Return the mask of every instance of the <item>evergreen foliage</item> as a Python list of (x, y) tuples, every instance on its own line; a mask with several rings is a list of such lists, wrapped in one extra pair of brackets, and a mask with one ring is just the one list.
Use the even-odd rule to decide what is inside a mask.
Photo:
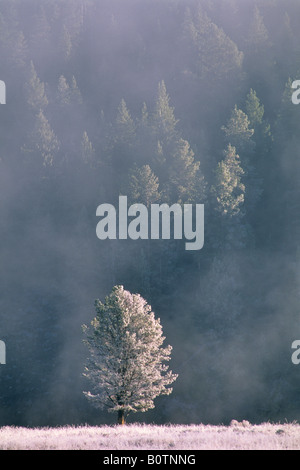
[[(0, 424), (33, 426), (108, 422), (106, 414), (95, 415), (84, 398), (81, 373), (86, 351), (81, 348), (81, 324), (87, 322), (90, 300), (98, 292), (110, 292), (113, 285), (127, 284), (129, 290), (147, 298), (162, 319), (174, 348), (174, 370), (180, 370), (180, 379), (166, 405), (160, 399), (145, 418), (158, 423), (229, 422), (234, 416), (256, 421), (299, 420), (299, 372), (289, 359), (290, 341), (299, 337), (299, 249), (300, 107), (292, 104), (292, 81), (300, 79), (299, 26), (300, 6), (298, 1), (208, 0), (125, 0), (2, 0), (0, 18), (1, 79), (6, 83), (7, 105), (1, 106), (0, 147), (1, 266), (0, 339), (7, 343), (7, 366), (0, 366)], [(95, 233), (97, 205), (104, 203), (116, 204), (120, 195), (127, 195), (129, 203), (205, 204), (205, 240), (203, 249), (196, 252), (185, 251), (183, 240), (98, 240)]]
[(132, 294), (121, 286), (115, 286), (110, 295), (106, 297), (104, 303), (98, 300), (94, 303), (97, 314), (89, 327), (83, 326), (86, 337), (85, 341), (88, 346), (90, 354), (84, 375), (91, 381), (93, 393), (85, 392), (86, 396), (94, 402), (96, 406), (105, 407), (111, 412), (118, 412), (118, 424), (124, 424), (125, 417), (131, 412), (144, 412), (154, 407), (154, 399), (160, 395), (169, 395), (173, 390), (168, 386), (176, 380), (177, 375), (168, 370), (168, 366), (164, 363), (169, 361), (172, 348), (162, 346), (165, 339), (163, 335), (160, 320), (155, 318), (151, 308), (139, 294)]

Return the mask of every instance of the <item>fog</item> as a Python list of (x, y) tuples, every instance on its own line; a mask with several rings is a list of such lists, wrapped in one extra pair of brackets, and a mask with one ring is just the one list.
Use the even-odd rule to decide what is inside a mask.
[[(115, 416), (92, 409), (82, 393), (87, 386), (82, 374), (87, 351), (82, 342), (81, 325), (93, 320), (95, 299), (103, 299), (117, 283), (146, 298), (161, 321), (166, 341), (173, 346), (171, 369), (179, 375), (170, 396), (157, 398), (155, 410), (130, 416), (129, 420), (156, 423), (227, 423), (236, 418), (255, 422), (300, 419), (300, 367), (291, 362), (292, 342), (300, 338), (299, 315), (299, 138), (300, 108), (292, 103), (292, 81), (300, 79), (298, 56), (300, 7), (296, 0), (201, 0), (0, 0), (0, 23), (1, 79), (6, 84), (6, 104), (0, 107), (0, 257), (0, 339), (6, 345), (6, 364), (0, 364), (0, 425), (20, 425), (31, 426), (115, 422)], [(122, 194), (132, 203), (205, 204), (204, 247), (199, 250), (185, 251), (185, 240), (100, 240), (96, 234), (98, 205), (117, 204)]]

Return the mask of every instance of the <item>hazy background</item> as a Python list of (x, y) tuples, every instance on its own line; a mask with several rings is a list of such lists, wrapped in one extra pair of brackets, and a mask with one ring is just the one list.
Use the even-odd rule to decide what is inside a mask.
[[(300, 3), (293, 0), (0, 0), (0, 77), (7, 85), (7, 104), (0, 107), (0, 260), (0, 339), (7, 343), (7, 364), (0, 367), (0, 425), (14, 424), (27, 426), (115, 422), (115, 417), (91, 409), (81, 392), (88, 387), (81, 375), (87, 352), (82, 343), (81, 325), (93, 319), (95, 298), (103, 299), (116, 283), (145, 297), (162, 323), (167, 342), (173, 346), (171, 369), (179, 375), (171, 396), (157, 399), (155, 410), (128, 419), (158, 423), (226, 423), (233, 419), (247, 419), (251, 422), (293, 420), (300, 418), (300, 368), (291, 363), (291, 341), (300, 338), (299, 312), (300, 108), (291, 103), (291, 82), (300, 78)], [(120, 194), (126, 194), (132, 202), (205, 203), (205, 244), (203, 250), (186, 252), (182, 241), (99, 241), (96, 236), (96, 207), (102, 203), (116, 203)]]

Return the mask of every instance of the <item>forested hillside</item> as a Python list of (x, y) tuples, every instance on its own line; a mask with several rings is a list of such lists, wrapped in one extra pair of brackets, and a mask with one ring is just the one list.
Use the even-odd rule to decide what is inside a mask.
[[(143, 296), (161, 320), (168, 343), (173, 346), (171, 368), (178, 376), (172, 396), (158, 399), (154, 411), (134, 416), (130, 419), (159, 423), (228, 423), (232, 418), (257, 422), (300, 418), (300, 368), (291, 362), (291, 343), (300, 337), (300, 267), (299, 246), (300, 224), (300, 107), (292, 104), (292, 82), (300, 78), (300, 3), (293, 0), (0, 0), (0, 79), (6, 83), (7, 104), (0, 107), (0, 262), (0, 339), (6, 342), (7, 364), (0, 366), (0, 425), (47, 425), (110, 422), (111, 417), (94, 411), (85, 400), (82, 391), (86, 385), (82, 374), (86, 353), (82, 341), (81, 325), (90, 321), (94, 314), (94, 299), (103, 299), (116, 283)], [(96, 207), (103, 203), (118, 204), (119, 195), (126, 195), (131, 203), (205, 204), (205, 244), (200, 251), (185, 251), (184, 240), (99, 240), (96, 236)]]

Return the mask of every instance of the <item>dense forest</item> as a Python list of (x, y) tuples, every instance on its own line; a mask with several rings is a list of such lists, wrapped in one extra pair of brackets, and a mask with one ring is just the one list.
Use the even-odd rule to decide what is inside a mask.
[[(300, 108), (292, 103), (292, 82), (300, 78), (300, 3), (294, 0), (0, 0), (0, 36), (1, 78), (6, 84), (6, 105), (0, 106), (0, 207), (1, 255), (0, 339), (6, 343), (7, 364), (0, 366), (0, 425), (20, 425), (31, 426), (115, 422), (112, 416), (93, 410), (83, 395), (86, 385), (82, 372), (86, 355), (80, 326), (94, 318), (94, 299), (103, 299), (116, 284), (144, 297), (161, 320), (167, 342), (173, 346), (171, 368), (178, 376), (171, 396), (157, 398), (155, 410), (132, 416), (131, 420), (160, 423), (226, 423), (235, 418), (254, 422), (300, 419), (300, 368), (291, 362), (291, 343), (300, 337), (299, 307), (300, 295), (299, 217), (300, 201)], [(131, 203), (205, 204), (205, 243), (201, 251), (185, 251), (183, 240), (99, 240), (96, 236), (96, 207), (103, 203), (118, 204), (119, 195), (126, 195)]]

